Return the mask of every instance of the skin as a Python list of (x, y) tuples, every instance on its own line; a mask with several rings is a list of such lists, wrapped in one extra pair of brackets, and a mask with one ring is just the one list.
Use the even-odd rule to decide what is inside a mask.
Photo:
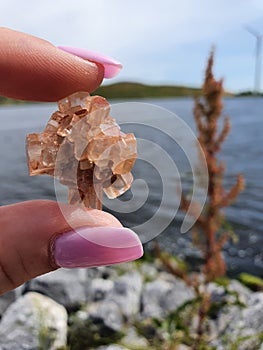
[(89, 62), (58, 49), (55, 46), (48, 42), (30, 35), (4, 28), (0, 28), (0, 74), (1, 78), (0, 85), (0, 95), (24, 100), (45, 101), (56, 101), (76, 91), (85, 91), (92, 92), (101, 84), (104, 74), (104, 70), (101, 65)]
[[(66, 221), (57, 202), (43, 200), (36, 200), (0, 207), (0, 295), (39, 275), (49, 272), (58, 268), (55, 264), (52, 254), (52, 243), (57, 235), (71, 230), (71, 227), (90, 226), (102, 226), (121, 227), (120, 222), (108, 213), (95, 210), (89, 210), (86, 215), (71, 215), (75, 209), (71, 206), (65, 204), (63, 211), (72, 219)], [(104, 72), (103, 67), (99, 64), (88, 62), (58, 49), (50, 43), (41, 39), (5, 28), (0, 28), (0, 95), (19, 99), (35, 101), (55, 101), (77, 91), (85, 91), (92, 92), (101, 84)]]

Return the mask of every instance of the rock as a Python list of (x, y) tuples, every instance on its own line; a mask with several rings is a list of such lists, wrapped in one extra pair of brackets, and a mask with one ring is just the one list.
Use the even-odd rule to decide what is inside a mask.
[(95, 349), (97, 350), (130, 350), (125, 347), (119, 345), (111, 344), (112, 345), (105, 346), (101, 346), (98, 348)]
[(191, 350), (191, 348), (186, 345), (182, 344), (176, 346), (176, 350)]
[(186, 286), (184, 282), (173, 277), (170, 281), (166, 281), (162, 279), (159, 279), (153, 282), (146, 283), (143, 289), (142, 298), (142, 318), (152, 317), (161, 318), (165, 317), (168, 313), (177, 309), (181, 305), (188, 300), (194, 299), (194, 293), (192, 289)]
[(106, 328), (113, 331), (119, 331), (122, 329), (123, 323), (123, 317), (121, 311), (119, 307), (116, 303), (109, 301), (104, 300), (106, 301), (104, 301), (100, 303), (94, 303), (89, 306), (88, 311), (88, 316), (90, 320), (92, 320), (93, 323), (100, 324), (102, 328)]
[(140, 271), (142, 274), (145, 281), (152, 281), (156, 279), (158, 275), (158, 272), (156, 267), (152, 264), (145, 262), (140, 267)]
[(231, 306), (225, 306), (219, 313), (217, 321), (218, 332), (220, 337), (212, 342), (211, 345), (216, 346), (218, 350), (225, 349), (225, 346), (231, 344), (238, 345), (238, 350), (253, 350), (258, 348), (260, 344), (259, 334), (263, 332), (263, 315), (262, 311), (263, 307), (263, 295), (262, 291), (257, 293), (251, 293), (247, 303), (247, 307)]
[(79, 306), (87, 301), (87, 296), (89, 292), (89, 285), (86, 277), (85, 270), (81, 269), (60, 269), (38, 277), (28, 282), (24, 286), (23, 293), (26, 293), (30, 291), (38, 292), (47, 296), (66, 307), (69, 311), (79, 308)]
[(96, 278), (92, 280), (91, 283), (89, 294), (89, 300), (94, 301), (100, 301), (106, 298), (108, 295), (112, 290), (114, 286), (114, 285), (113, 281), (100, 278)]
[(8, 349), (9, 345), (11, 350), (20, 349), (32, 349), (36, 350), (40, 348), (54, 350), (60, 347), (66, 346), (67, 338), (67, 313), (64, 307), (58, 304), (49, 298), (37, 293), (31, 292), (19, 298), (13, 303), (9, 307), (6, 311), (0, 323), (0, 349)]
[(233, 292), (237, 292), (241, 298), (243, 298), (245, 302), (249, 299), (252, 293), (251, 294), (251, 290), (246, 287), (241, 283), (237, 280), (231, 280), (227, 288), (229, 291)]
[(129, 328), (125, 337), (121, 339), (121, 344), (125, 346), (129, 349), (138, 350), (144, 349), (148, 349), (149, 347), (149, 343), (146, 338), (143, 337), (139, 335), (134, 327), (130, 327), (132, 328)]
[(240, 303), (245, 305), (247, 302), (251, 294), (251, 291), (246, 287), (242, 285), (239, 281), (235, 280), (231, 280), (226, 288), (216, 283), (210, 283), (208, 286), (208, 290), (211, 294), (211, 298), (212, 302), (217, 303), (222, 303), (224, 302), (230, 304)]
[(15, 301), (16, 297), (15, 291), (10, 291), (0, 296), (0, 320), (3, 314), (11, 303)]
[(114, 287), (106, 299), (107, 301), (111, 301), (116, 303), (120, 308), (124, 316), (128, 319), (134, 316), (139, 312), (140, 308), (140, 303), (142, 287), (142, 279), (141, 275), (137, 272), (131, 272), (133, 273), (128, 273), (118, 278), (114, 283)]
[(119, 308), (114, 302), (110, 302), (102, 301), (103, 302), (89, 304), (87, 311), (79, 311), (73, 316), (71, 316), (68, 337), (69, 349), (80, 350), (93, 348), (97, 346), (113, 343), (121, 339), (124, 334), (122, 333), (123, 323), (123, 317)]
[[(38, 350), (41, 348), (37, 347), (34, 347), (28, 346), (25, 344), (9, 343), (9, 344), (2, 346), (0, 344), (0, 350)], [(61, 348), (64, 349), (64, 348), (65, 347)]]
[(116, 267), (108, 266), (101, 266), (99, 267), (89, 268), (85, 270), (86, 272), (87, 280), (90, 280), (96, 278), (101, 278), (105, 280), (108, 279), (115, 280), (118, 276), (117, 272)]

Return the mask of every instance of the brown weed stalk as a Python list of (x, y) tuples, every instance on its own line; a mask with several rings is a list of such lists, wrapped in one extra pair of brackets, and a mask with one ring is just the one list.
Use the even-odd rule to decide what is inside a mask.
[[(212, 50), (208, 59), (203, 87), (203, 94), (202, 98), (196, 98), (193, 112), (197, 129), (197, 136), (207, 164), (208, 172), (208, 191), (206, 203), (201, 215), (197, 218), (195, 223), (191, 230), (194, 244), (201, 250), (204, 262), (202, 268), (204, 278), (203, 282), (196, 274), (188, 274), (173, 266), (173, 262), (166, 255), (159, 251), (157, 255), (168, 270), (176, 276), (183, 279), (188, 284), (194, 287), (197, 297), (201, 300), (198, 315), (198, 325), (196, 331), (196, 339), (193, 345), (192, 350), (198, 350), (203, 340), (204, 331), (203, 326), (211, 305), (211, 299), (206, 287), (208, 283), (215, 280), (219, 277), (224, 276), (226, 272), (226, 266), (222, 251), (225, 244), (230, 238), (228, 230), (224, 229), (225, 217), (222, 209), (228, 207), (237, 197), (244, 187), (244, 179), (242, 175), (238, 175), (235, 184), (228, 190), (225, 189), (223, 183), (225, 172), (225, 167), (218, 157), (220, 150), (230, 131), (230, 119), (225, 115), (222, 128), (219, 128), (219, 121), (222, 117), (223, 103), (223, 81), (215, 79), (212, 71), (214, 59), (214, 51)], [(187, 212), (191, 203), (185, 195), (182, 195), (180, 206), (181, 210)]]
[[(226, 266), (222, 251), (225, 244), (230, 237), (229, 232), (224, 227), (225, 218), (222, 209), (227, 207), (235, 200), (244, 187), (244, 180), (243, 176), (239, 174), (234, 185), (228, 190), (225, 189), (223, 184), (225, 168), (222, 162), (218, 159), (218, 155), (224, 142), (230, 131), (230, 122), (229, 117), (225, 116), (221, 130), (219, 130), (219, 120), (222, 116), (223, 104), (223, 81), (215, 79), (212, 71), (214, 59), (214, 53), (212, 49), (208, 60), (203, 87), (203, 99), (195, 99), (194, 111), (193, 111), (197, 129), (198, 140), (204, 153), (208, 170), (208, 193), (205, 207), (201, 215), (192, 229), (196, 244), (202, 251), (204, 260), (204, 264), (202, 269), (205, 277), (205, 285), (219, 277), (224, 276), (226, 272)], [(202, 301), (199, 310), (199, 318), (197, 332), (197, 339), (193, 349), (198, 349), (203, 335), (203, 324), (210, 306), (210, 297), (205, 291), (202, 296)], [(189, 205), (184, 195), (181, 204), (181, 209), (186, 211)]]
[[(225, 220), (222, 209), (228, 207), (237, 197), (244, 187), (244, 180), (242, 175), (238, 175), (235, 183), (229, 190), (225, 190), (223, 183), (225, 168), (222, 162), (218, 158), (221, 147), (229, 133), (231, 128), (229, 117), (224, 117), (223, 127), (219, 130), (218, 122), (221, 117), (223, 108), (223, 88), (222, 79), (216, 81), (212, 72), (214, 56), (214, 52), (212, 51), (208, 60), (203, 88), (203, 100), (195, 99), (194, 116), (196, 123), (198, 140), (204, 153), (208, 170), (208, 195), (205, 207), (195, 226), (193, 227), (193, 231), (196, 237), (195, 241), (203, 253), (204, 259), (203, 271), (207, 282), (213, 281), (218, 277), (225, 275), (226, 271), (226, 267), (224, 259), (222, 255), (222, 250), (226, 242), (230, 237), (228, 231), (223, 228)], [(181, 204), (181, 209), (185, 211), (188, 206), (184, 195)]]

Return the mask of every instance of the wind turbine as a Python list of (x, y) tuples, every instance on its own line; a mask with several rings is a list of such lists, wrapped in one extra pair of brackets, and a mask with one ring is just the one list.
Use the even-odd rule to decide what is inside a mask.
[(256, 42), (255, 59), (255, 67), (254, 86), (254, 93), (256, 94), (260, 94), (261, 82), (261, 58), (262, 46), (263, 34), (261, 34), (254, 29), (248, 26), (246, 26), (245, 29), (256, 38)]

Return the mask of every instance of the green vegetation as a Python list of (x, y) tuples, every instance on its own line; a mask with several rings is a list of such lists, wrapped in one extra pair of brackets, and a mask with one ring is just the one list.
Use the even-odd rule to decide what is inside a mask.
[(258, 93), (253, 91), (247, 90), (249, 91), (242, 91), (236, 94), (236, 97), (263, 97), (263, 94), (262, 93)]
[(242, 273), (239, 275), (239, 279), (241, 283), (242, 283), (249, 288), (254, 291), (263, 291), (263, 279), (260, 278), (249, 274), (247, 273)]
[(124, 335), (122, 332), (114, 331), (106, 326), (102, 327), (100, 318), (92, 321), (91, 319), (82, 320), (77, 317), (71, 316), (69, 320), (68, 345), (71, 350), (82, 350), (109, 344), (119, 341)]
[[(201, 96), (202, 92), (201, 88), (197, 88), (184, 86), (168, 85), (148, 85), (139, 83), (127, 82), (121, 82), (113, 84), (102, 86), (97, 89), (93, 94), (97, 94), (102, 96), (108, 99), (119, 99), (142, 98), (158, 98), (181, 97), (196, 97)], [(14, 104), (18, 104), (33, 103), (32, 101), (23, 101), (0, 96), (0, 105)], [(229, 93), (225, 93), (226, 96), (234, 96)]]
[(102, 86), (97, 89), (94, 93), (105, 97), (109, 99), (136, 98), (147, 98), (152, 97), (156, 98), (171, 97), (184, 97), (188, 96), (190, 97), (197, 96), (201, 95), (201, 89), (183, 86), (157, 85), (147, 85), (138, 83), (126, 82), (121, 82), (110, 85)]
[(35, 102), (24, 101), (10, 98), (8, 98), (4, 96), (0, 96), (0, 105), (3, 105), (18, 104), (35, 103)]

